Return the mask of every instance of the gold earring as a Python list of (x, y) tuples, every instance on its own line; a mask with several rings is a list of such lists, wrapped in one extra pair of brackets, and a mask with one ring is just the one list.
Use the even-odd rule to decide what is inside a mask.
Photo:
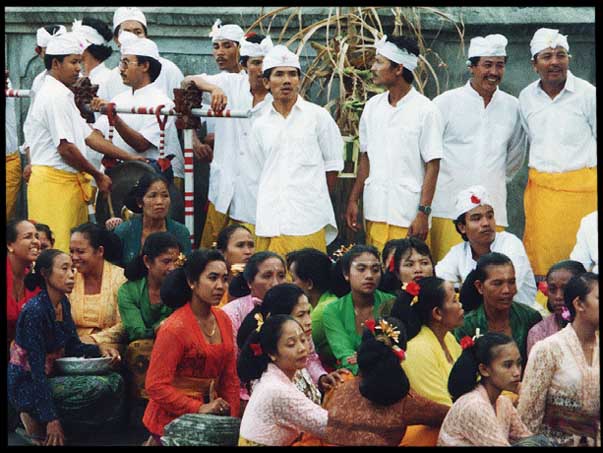
[(14, 253), (14, 249), (10, 248), (8, 248), (9, 253)]

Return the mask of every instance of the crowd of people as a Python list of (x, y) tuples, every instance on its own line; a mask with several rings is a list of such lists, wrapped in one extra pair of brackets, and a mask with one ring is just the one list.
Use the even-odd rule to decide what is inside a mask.
[[(239, 25), (215, 23), (210, 33), (218, 74), (183, 75), (175, 64), (159, 55), (142, 10), (123, 6), (115, 11), (112, 28), (94, 17), (85, 17), (70, 26), (50, 25), (38, 29), (36, 51), (47, 69), (35, 79), (23, 132), (25, 141), (19, 148), (13, 98), (6, 99), (8, 409), (22, 438), (35, 445), (64, 445), (69, 433), (101, 427), (119, 430), (136, 407), (149, 436), (144, 445), (196, 445), (207, 434), (241, 446), (367, 445), (406, 446), (600, 445), (599, 310), (596, 154), (596, 88), (569, 72), (569, 42), (558, 30), (539, 28), (530, 42), (531, 65), (539, 77), (515, 97), (499, 89), (505, 71), (507, 38), (499, 34), (471, 38), (467, 63), (471, 79), (431, 100), (412, 87), (421, 54), (413, 38), (388, 35), (374, 38), (373, 82), (385, 90), (368, 99), (360, 119), (358, 172), (345, 209), (345, 227), (366, 233), (366, 243), (345, 246), (326, 254), (338, 233), (331, 198), (344, 163), (342, 135), (328, 110), (299, 96), (302, 68), (298, 55), (264, 35), (244, 32)], [(181, 138), (172, 117), (162, 127), (152, 115), (115, 114), (115, 106), (174, 105), (172, 90), (192, 83), (202, 90), (213, 110), (233, 109), (250, 111), (248, 119), (206, 119), (205, 134), (192, 135), (195, 159), (211, 163), (206, 221), (195, 251), (187, 227), (173, 218), (171, 190), (183, 192), (184, 163)], [(138, 161), (156, 165), (132, 183), (124, 199), (127, 217), (114, 216), (100, 225), (88, 219), (100, 197), (112, 191), (112, 181), (105, 171), (117, 162)], [(524, 200), (526, 224), (522, 240), (508, 231), (506, 183), (520, 170), (529, 151), (529, 175)], [(55, 361), (68, 357), (106, 357), (110, 368), (102, 374), (61, 374)], [(83, 75), (99, 88), (91, 105), (96, 112), (93, 124), (83, 120), (70, 88)], [(27, 183), (27, 221), (13, 215), (22, 177)], [(105, 67), (113, 38), (122, 56), (116, 69)]]

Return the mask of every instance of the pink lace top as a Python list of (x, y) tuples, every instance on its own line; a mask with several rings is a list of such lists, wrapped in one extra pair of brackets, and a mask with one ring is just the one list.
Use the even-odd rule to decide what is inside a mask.
[(521, 420), (510, 399), (502, 395), (498, 397), (495, 409), (491, 404), (485, 387), (478, 384), (476, 389), (462, 396), (455, 402), (446, 416), (441, 427), (437, 443), (438, 446), (509, 446), (513, 442), (532, 434)]
[(240, 427), (240, 437), (263, 445), (278, 446), (289, 446), (304, 432), (312, 434), (318, 437), (323, 437), (326, 430), (328, 418), (328, 412), (313, 402), (301, 392), (289, 378), (275, 365), (271, 363), (253, 388), (252, 394), (243, 416)]
[(558, 325), (554, 314), (552, 314), (546, 318), (535, 325), (529, 330), (526, 342), (527, 353), (529, 357), (529, 355), (531, 350), (535, 343), (544, 339), (556, 333), (560, 330), (559, 325)]

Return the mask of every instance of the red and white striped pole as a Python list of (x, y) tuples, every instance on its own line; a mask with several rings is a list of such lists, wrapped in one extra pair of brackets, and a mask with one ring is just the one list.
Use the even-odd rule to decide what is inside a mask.
[(194, 246), (194, 240), (195, 236), (194, 227), (194, 184), (193, 161), (193, 137), (194, 129), (182, 129), (183, 134), (184, 148), (183, 152), (184, 158), (184, 202), (185, 224), (190, 233), (191, 244)]
[(30, 97), (31, 95), (31, 90), (8, 89), (5, 89), (5, 97)]

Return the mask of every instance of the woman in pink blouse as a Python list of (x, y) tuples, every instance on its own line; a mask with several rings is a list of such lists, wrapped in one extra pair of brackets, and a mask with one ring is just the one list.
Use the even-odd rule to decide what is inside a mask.
[(552, 335), (560, 330), (567, 325), (568, 320), (563, 318), (565, 313), (564, 292), (565, 287), (571, 278), (577, 275), (587, 272), (582, 263), (572, 260), (565, 260), (557, 263), (552, 266), (547, 273), (544, 288), (540, 288), (546, 292), (547, 300), (547, 308), (552, 314), (532, 327), (528, 333), (526, 344), (528, 356), (535, 343)]

